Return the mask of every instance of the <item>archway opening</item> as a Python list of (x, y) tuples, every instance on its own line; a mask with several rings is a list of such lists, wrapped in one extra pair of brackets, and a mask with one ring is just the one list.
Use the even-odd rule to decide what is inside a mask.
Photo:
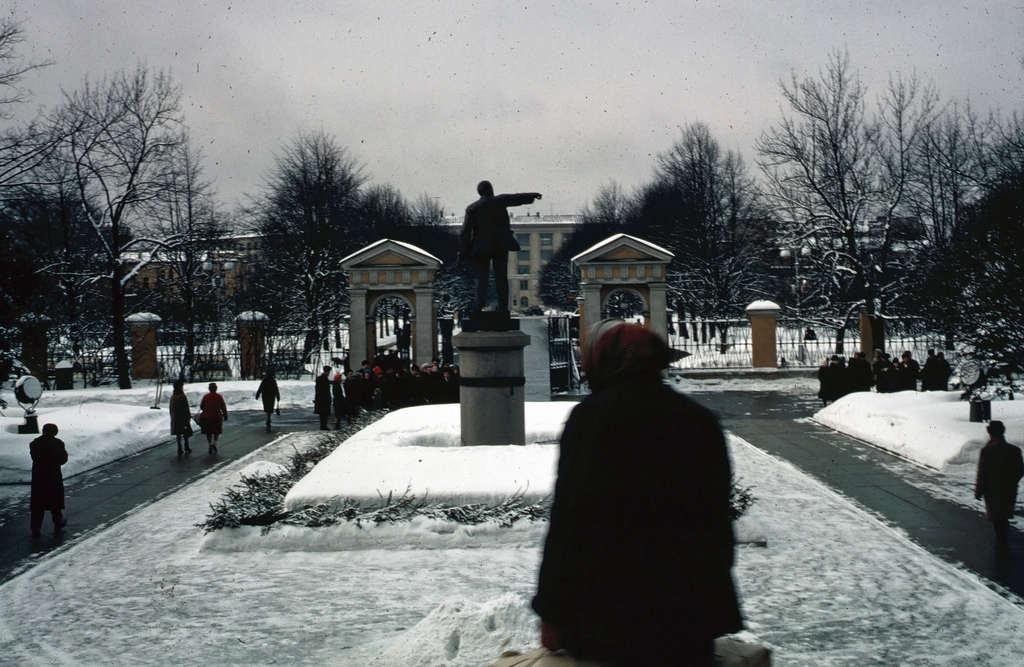
[(411, 349), (413, 318), (412, 308), (406, 300), (396, 296), (386, 295), (376, 301), (372, 311), (374, 323), (375, 345), (376, 355), (386, 357), (395, 355), (406, 367), (411, 359)]
[(611, 293), (605, 301), (604, 314), (606, 318), (618, 318), (643, 324), (646, 306), (641, 296), (635, 290), (621, 289)]

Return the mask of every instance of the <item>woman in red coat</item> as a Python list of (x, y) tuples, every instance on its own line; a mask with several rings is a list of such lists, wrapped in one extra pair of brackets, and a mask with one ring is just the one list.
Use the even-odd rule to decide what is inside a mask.
[(209, 454), (217, 454), (217, 441), (223, 429), (223, 423), (228, 417), (225, 401), (221, 395), (217, 393), (217, 383), (209, 383), (209, 393), (203, 396), (200, 403), (200, 424), (202, 431), (207, 437), (209, 448)]

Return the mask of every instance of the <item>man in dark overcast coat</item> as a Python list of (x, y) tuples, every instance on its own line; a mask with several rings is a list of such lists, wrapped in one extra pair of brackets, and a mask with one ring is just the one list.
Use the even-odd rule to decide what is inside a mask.
[(492, 265), (498, 297), (498, 311), (508, 312), (509, 308), (509, 289), (507, 273), (508, 253), (521, 249), (511, 231), (507, 207), (531, 204), (542, 197), (539, 192), (495, 195), (491, 182), (481, 181), (476, 188), (480, 198), (467, 207), (461, 236), (461, 258), (474, 261), (477, 273), (475, 311), (482, 311), (486, 303), (489, 271)]
[(50, 510), (55, 533), (60, 533), (67, 523), (62, 514), (65, 504), (65, 496), (61, 466), (68, 462), (68, 456), (64, 442), (56, 437), (59, 428), (54, 424), (48, 423), (43, 426), (42, 435), (30, 443), (30, 452), (32, 463), (30, 505), (32, 537), (37, 540), (40, 536), (45, 512)]
[(991, 438), (981, 451), (979, 457), (975, 495), (978, 500), (984, 498), (988, 519), (993, 523), (996, 535), (997, 553), (1001, 558), (1008, 558), (1010, 554), (1008, 537), (1009, 531), (1009, 519), (1013, 517), (1019, 481), (1024, 475), (1024, 463), (1020, 448), (1006, 442), (1005, 437), (1005, 427), (1002, 421), (991, 421), (987, 428)]

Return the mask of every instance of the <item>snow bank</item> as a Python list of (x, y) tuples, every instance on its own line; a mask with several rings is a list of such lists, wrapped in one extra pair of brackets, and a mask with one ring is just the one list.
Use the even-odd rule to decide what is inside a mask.
[[(66, 478), (170, 440), (168, 403), (172, 388), (164, 383), (157, 401), (158, 388), (156, 382), (142, 381), (129, 390), (103, 387), (43, 392), (36, 411), (40, 427), (46, 423), (56, 423), (69, 452), (69, 460), (62, 470)], [(4, 391), (9, 406), (0, 416), (0, 484), (30, 483), (31, 469), (29, 444), (38, 434), (18, 434), (18, 425), (24, 424), (24, 410), (19, 407), (10, 392)], [(262, 401), (253, 398), (260, 382), (253, 380), (218, 382), (218, 390), (224, 397), (229, 410), (262, 410)], [(279, 380), (283, 408), (308, 407), (312, 413), (313, 384), (309, 380)], [(185, 385), (185, 391), (194, 412), (209, 383), (198, 382)]]
[(407, 491), (415, 496), (454, 505), (476, 503), (498, 504), (512, 495), (521, 494), (526, 502), (535, 502), (553, 493), (558, 454), (557, 440), (574, 403), (564, 402), (541, 403), (529, 402), (526, 406), (527, 442), (544, 444), (463, 447), (459, 445), (460, 417), (458, 404), (405, 409), (389, 414), (350, 438), (340, 447), (311, 470), (286, 496), (286, 509), (293, 510), (321, 503), (339, 505), (347, 497), (368, 506), (376, 504), (389, 495), (400, 496)]
[[(396, 638), (379, 643), (379, 655), (365, 664), (373, 666), (435, 667), (439, 665), (460, 664), (486, 665), (498, 658), (502, 650), (517, 650), (523, 652), (538, 647), (538, 620), (527, 601), (520, 596), (510, 593), (482, 603), (462, 598), (445, 601), (414, 626)], [(351, 664), (346, 660), (337, 664)]]
[[(40, 428), (44, 423), (56, 423), (59, 428), (58, 438), (64, 440), (70, 458), (62, 469), (65, 477), (86, 471), (135, 452), (169, 438), (169, 419), (165, 411), (136, 406), (89, 402), (67, 407), (44, 407), (37, 411)], [(39, 434), (25, 435), (18, 434), (18, 425), (24, 423), (21, 409), (7, 410), (5, 415), (0, 417), (0, 483), (29, 483), (31, 479), (31, 461), (28, 444)]]
[[(969, 422), (969, 404), (959, 400), (958, 392), (900, 392), (893, 394), (881, 394), (869, 392), (855, 392), (816, 412), (812, 419), (822, 425), (865, 441), (921, 465), (940, 470), (950, 464), (976, 461), (978, 451), (988, 439), (985, 423)], [(1024, 401), (992, 401), (992, 419), (1004, 421), (1011, 443), (1015, 434), (1024, 433)]]

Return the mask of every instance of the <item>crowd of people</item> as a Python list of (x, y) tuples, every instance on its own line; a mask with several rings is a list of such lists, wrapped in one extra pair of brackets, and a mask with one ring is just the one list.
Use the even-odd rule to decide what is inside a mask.
[(459, 402), (459, 369), (457, 365), (442, 363), (437, 359), (418, 367), (405, 361), (398, 355), (385, 351), (370, 360), (363, 360), (359, 369), (344, 370), (326, 366), (316, 380), (314, 394), (314, 412), (320, 417), (320, 430), (328, 430), (331, 414), (335, 430), (339, 429), (343, 419), (350, 424), (360, 411), (391, 410), (420, 405)]
[(901, 391), (924, 391), (947, 391), (952, 369), (943, 352), (929, 349), (923, 368), (913, 357), (910, 351), (904, 351), (896, 362), (889, 354), (881, 350), (875, 350), (873, 360), (869, 363), (864, 352), (859, 352), (847, 360), (835, 355), (823, 361), (818, 370), (819, 388), (818, 396), (825, 406), (851, 392), (870, 391), (874, 388), (879, 393), (889, 393)]

